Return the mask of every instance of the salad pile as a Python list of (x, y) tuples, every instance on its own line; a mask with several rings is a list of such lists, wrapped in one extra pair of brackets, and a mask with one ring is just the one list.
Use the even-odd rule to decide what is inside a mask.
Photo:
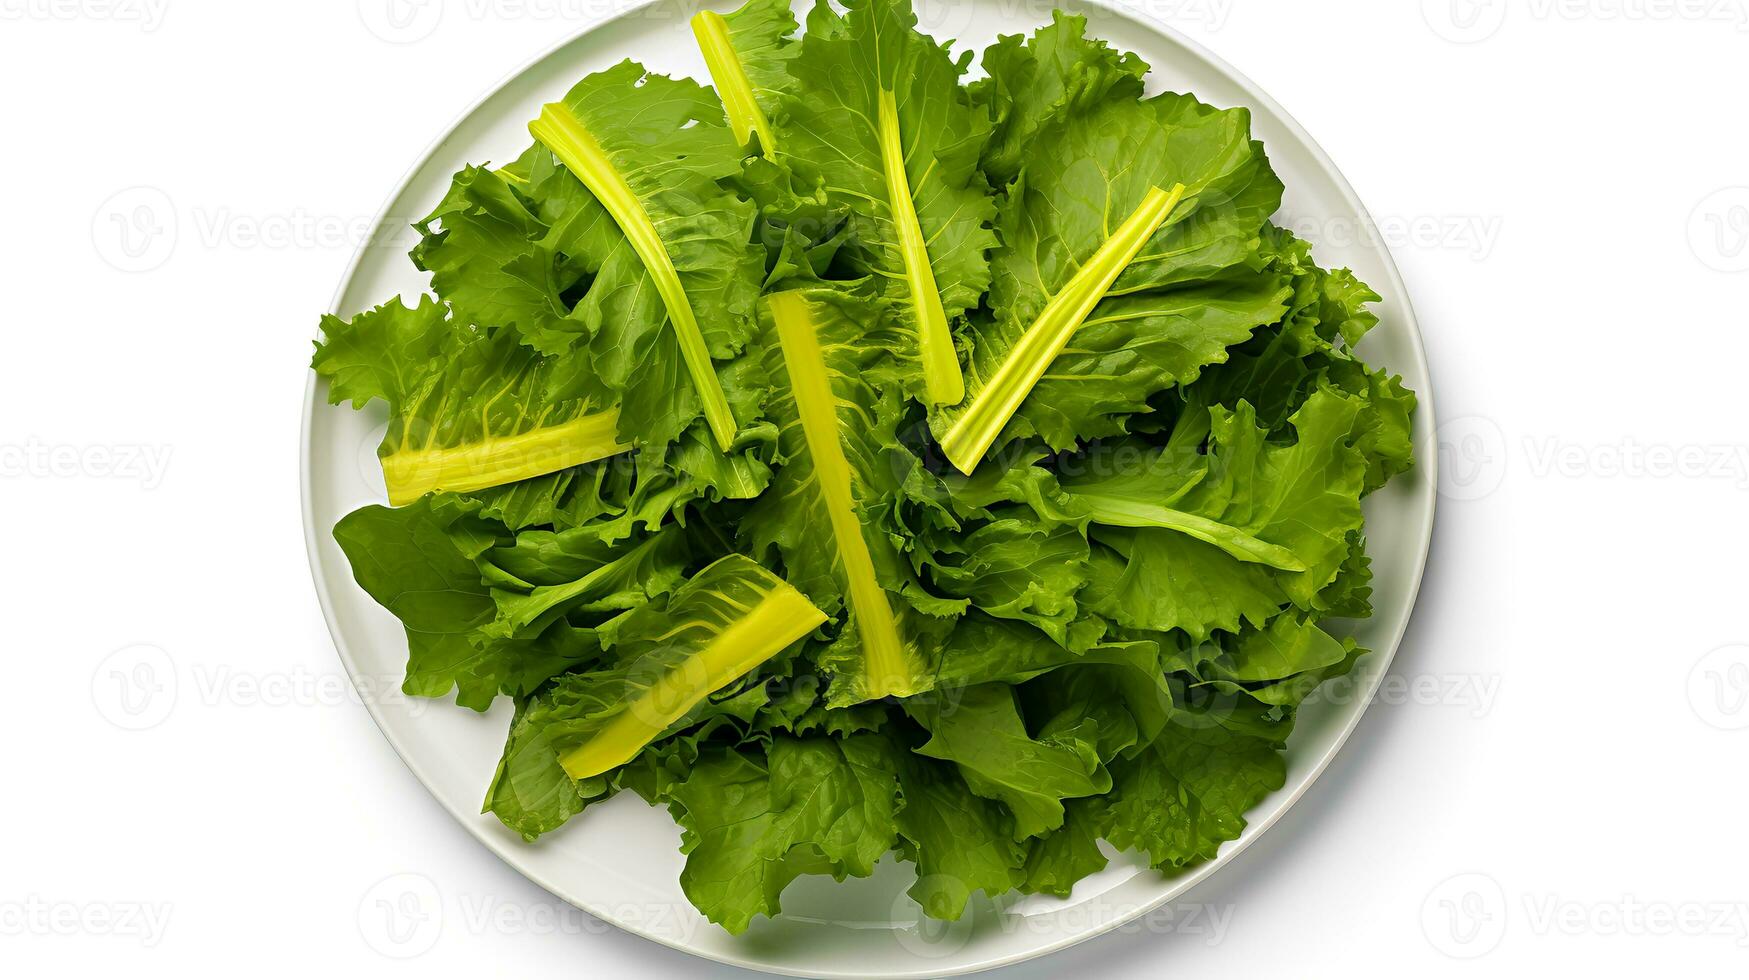
[(389, 427), (379, 452), (389, 505), (360, 508), (333, 529), (361, 586), (406, 625), (406, 692), (483, 710), (505, 696), (516, 708), (484, 808), (532, 842), (623, 790), (669, 808), (682, 830), (685, 895), (732, 933), (778, 911), (783, 888), (799, 875), (866, 876), (886, 857), (915, 864), (913, 897), (930, 917), (957, 919), (975, 893), (1064, 893), (1107, 862), (1101, 840), (1170, 873), (1209, 858), (1242, 831), (1245, 812), (1284, 781), (1283, 748), (1300, 702), (1364, 653), (1333, 621), (1370, 615), (1362, 499), (1411, 466), (1412, 393), (1355, 355), (1378, 297), (1348, 272), (1321, 269), (1307, 243), (1272, 223), (1283, 193), (1243, 108), (1216, 109), (1183, 94), (1144, 95), (1146, 63), (1087, 35), (1083, 18), (1061, 14), (1031, 36), (999, 39), (968, 83), (971, 57), (918, 31), (909, 0), (820, 1), (799, 27), (786, 0), (752, 0), (737, 12), (693, 19), (714, 88), (623, 63), (587, 77), (529, 125), (534, 143), (510, 163), (461, 170), (411, 252), (434, 294), (323, 322), (313, 365), (333, 403), (386, 403)]

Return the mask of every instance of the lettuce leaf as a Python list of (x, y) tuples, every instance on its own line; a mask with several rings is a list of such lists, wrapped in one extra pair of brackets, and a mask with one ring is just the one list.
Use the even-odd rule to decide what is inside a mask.
[(614, 655), (613, 662), (596, 671), (567, 675), (558, 686), (575, 692), (584, 708), (568, 718), (564, 737), (552, 739), (560, 749), (560, 764), (576, 779), (588, 779), (624, 764), (670, 727), (680, 724), (707, 696), (754, 669), (821, 625), (827, 617), (792, 587), (746, 557), (731, 554), (698, 573), (668, 599), (638, 608), (609, 624), (602, 638)]
[(929, 917), (955, 921), (962, 916), (972, 895), (980, 891), (994, 898), (1018, 886), (1024, 879), (1025, 848), (1013, 840), (1013, 819), (1004, 805), (973, 793), (956, 766), (907, 752), (897, 754), (902, 801), (896, 820), (904, 851), (917, 865), (917, 882), (907, 891)]
[(586, 526), (562, 532), (532, 531), (519, 535), (514, 544), (489, 551), (479, 559), (496, 609), (494, 621), (483, 628), (486, 635), (510, 638), (538, 636), (563, 615), (576, 611), (603, 614), (635, 609), (671, 589), (682, 579), (691, 554), (687, 536), (677, 525), (670, 525), (630, 547), (604, 540), (598, 527)]
[(988, 226), (995, 204), (977, 163), (990, 123), (958, 84), (971, 53), (956, 60), (946, 48), (915, 29), (916, 17), (907, 0), (853, 0), (842, 19), (822, 0), (815, 7), (798, 54), (787, 64), (795, 85), (783, 96), (775, 159), (850, 215), (851, 229), (840, 257), (854, 274), (870, 276), (882, 295), (892, 299), (922, 364), (922, 397), (932, 404), (953, 405), (963, 398), (964, 388), (951, 331), (951, 320), (976, 306), (990, 279), (985, 252), (996, 243)]
[(1086, 36), (1087, 17), (1054, 10), (1051, 24), (1036, 31), (1030, 38), (1019, 35), (1003, 36), (983, 53), (981, 63), (988, 76), (967, 87), (974, 101), (989, 108), (994, 127), (979, 164), (990, 181), (999, 187), (1011, 182), (1024, 168), (1030, 143), (1040, 131), (1072, 114), (1090, 111), (1105, 102), (1139, 98), (1148, 65), (1133, 53), (1114, 50), (1104, 41)]
[(664, 736), (723, 715), (749, 716), (767, 701), (761, 685), (736, 690), (764, 664), (822, 624), (826, 617), (790, 586), (742, 555), (730, 555), (709, 565), (669, 595), (638, 607), (603, 626), (599, 637), (610, 655), (594, 666), (558, 677), (519, 707), (485, 807), (530, 839), (556, 828), (591, 800), (607, 795), (615, 786), (613, 773)]
[(772, 489), (751, 508), (741, 528), (759, 554), (775, 548), (795, 585), (831, 614), (845, 607), (847, 620), (834, 662), (833, 702), (840, 705), (927, 690), (927, 635), (914, 604), (922, 598), (888, 536), (870, 518), (873, 502), (895, 490), (893, 448), (882, 444), (879, 434), (894, 429), (900, 401), (899, 369), (889, 352), (891, 332), (879, 306), (839, 289), (816, 287), (774, 293), (766, 299), (769, 325), (765, 345), (773, 362), (768, 372), (776, 386), (768, 411), (780, 427), (781, 466)]
[(628, 61), (583, 79), (560, 102), (547, 105), (529, 131), (562, 162), (614, 219), (660, 299), (690, 381), (718, 447), (727, 453), (739, 428), (712, 361), (732, 358), (743, 348), (754, 332), (753, 304), (763, 270), (763, 253), (750, 242), (755, 209), (719, 183), (739, 173), (740, 155), (709, 90), (689, 81), (648, 73), (641, 65)]
[(555, 363), (522, 345), (508, 331), (480, 331), (451, 321), (446, 307), (424, 296), (414, 308), (395, 300), (347, 321), (328, 315), (321, 322), (326, 341), (318, 344), (312, 366), (328, 382), (328, 401), (361, 407), (375, 398), (388, 402), (391, 420), (379, 453), (391, 504), (403, 505), (435, 491), (469, 492), (540, 476), (626, 451), (630, 447), (617, 439), (618, 409), (583, 398), (553, 399), (548, 395)]
[(440, 205), (415, 226), (422, 238), (412, 254), (418, 266), (431, 273), (433, 289), (449, 304), (457, 320), (477, 327), (510, 329), (543, 354), (563, 354), (590, 330), (581, 306), (569, 301), (569, 295), (599, 272), (606, 259), (623, 240), (600, 205), (585, 192), (573, 192), (562, 202), (530, 199), (530, 191), (548, 191), (557, 183), (536, 178), (541, 154), (525, 154), (523, 167), (530, 175), (516, 179), (511, 171), (469, 166), (458, 172)]
[[(1237, 633), (1244, 622), (1261, 627), (1287, 603), (1307, 611), (1318, 609), (1321, 592), (1335, 580), (1350, 554), (1349, 536), (1362, 528), (1366, 461), (1350, 444), (1362, 403), (1330, 388), (1310, 397), (1290, 421), (1298, 440), (1288, 446), (1271, 443), (1247, 402), (1230, 412), (1220, 407), (1186, 414), (1168, 447), (1130, 471), (1083, 482), (1069, 481), (1065, 489), (1091, 507), (1094, 517), (1119, 524), (1094, 529), (1095, 552), (1087, 599), (1096, 611), (1127, 627), (1163, 631), (1180, 629), (1201, 640), (1217, 629)], [(1206, 430), (1209, 452), (1197, 448)]]
[(1096, 799), (1081, 799), (1066, 802), (1063, 826), (1057, 830), (1030, 841), (1024, 868), (1024, 880), (1018, 887), (1024, 892), (1049, 894), (1059, 897), (1069, 897), (1075, 882), (1106, 867), (1108, 860), (1099, 848), (1100, 826)]
[(1101, 795), (1111, 789), (1111, 781), (1097, 753), (1097, 729), (1092, 721), (1036, 738), (1028, 734), (1012, 685), (990, 683), (912, 700), (906, 705), (913, 718), (930, 732), (930, 740), (916, 750), (919, 754), (955, 764), (971, 792), (1003, 802), (1013, 817), (1013, 836), (1018, 842), (1061, 827), (1064, 817), (1063, 799)]
[(935, 536), (940, 539), (930, 558), (930, 586), (945, 596), (964, 599), (988, 615), (1031, 623), (1059, 644), (1081, 651), (1099, 640), (1104, 630), (1083, 618), (1075, 597), (1087, 582), (1089, 549), (1086, 537), (1071, 527), (1049, 527), (1015, 510), (992, 515), (992, 519), (970, 531)]
[(1367, 459), (1366, 492), (1371, 493), (1414, 465), (1411, 421), (1417, 402), (1398, 377), (1366, 365), (1352, 349), (1378, 321), (1367, 307), (1379, 297), (1346, 270), (1326, 271), (1315, 264), (1308, 244), (1281, 229), (1265, 228), (1264, 244), (1269, 263), (1292, 277), (1294, 293), (1286, 318), (1234, 350), (1228, 362), (1212, 368), (1184, 394), (1190, 401), (1232, 407), (1242, 400), (1251, 403), (1262, 423), (1278, 434), (1313, 392), (1325, 387), (1337, 389), (1363, 402), (1354, 445)]
[(1243, 698), (1217, 701), (1177, 713), (1161, 736), (1141, 756), (1112, 764), (1113, 789), (1104, 803), (1105, 817), (1102, 836), (1120, 848), (1141, 850), (1156, 869), (1175, 870), (1214, 857), (1223, 843), (1237, 838), (1245, 826), (1244, 813), (1285, 782), (1285, 765), (1280, 751), (1292, 726), (1287, 720), (1274, 720), (1271, 708)]
[(593, 630), (561, 621), (519, 639), (495, 638), (485, 633), (494, 618), (492, 595), (475, 563), (476, 542), (496, 540), (491, 522), (471, 526), (462, 512), (429, 498), (404, 508), (365, 507), (348, 515), (335, 527), (335, 536), (349, 560), (359, 585), (403, 623), (408, 642), (408, 662), (402, 690), (409, 695), (437, 698), (455, 692), (458, 704), (484, 711), (499, 694), (526, 695), (549, 678), (598, 655), (600, 648)]
[(706, 916), (732, 933), (744, 931), (756, 915), (778, 915), (780, 893), (795, 878), (805, 873), (865, 877), (895, 843), (898, 784), (888, 742), (879, 736), (853, 735), (840, 739), (774, 739), (766, 753), (726, 750), (705, 755), (670, 795), (670, 807), (683, 830), (682, 850), (688, 856), (680, 881), (687, 896)]
[(1077, 440), (1124, 433), (1124, 416), (1147, 411), (1150, 396), (1191, 380), (1258, 328), (1274, 322), (1286, 311), (1289, 285), (1271, 271), (1254, 272), (1245, 262), (1257, 251), (1259, 228), (1279, 204), (1280, 188), (1250, 132), (1246, 110), (1214, 110), (1186, 96), (1167, 94), (1144, 101), (1108, 101), (1087, 112), (1066, 114), (1028, 144), (1029, 165), (1008, 194), (995, 223), (1002, 246), (992, 256), (991, 316), (971, 324), (966, 404), (936, 413), (931, 424), (949, 461), (969, 475), (988, 451), (1035, 433), (1055, 450), (1071, 449)]

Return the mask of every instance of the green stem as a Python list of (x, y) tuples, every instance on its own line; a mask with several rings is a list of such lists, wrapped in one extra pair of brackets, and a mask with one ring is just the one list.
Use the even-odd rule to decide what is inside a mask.
[(601, 583), (610, 580), (626, 568), (636, 566), (661, 545), (664, 536), (660, 534), (650, 536), (629, 550), (571, 582), (550, 586), (534, 587), (526, 596), (527, 602), (518, 602), (507, 610), (501, 603), (498, 617), (484, 628), (486, 635), (507, 638), (517, 637), (553, 610), (566, 607), (580, 598), (596, 592)]
[(1259, 539), (1236, 528), (1198, 515), (1126, 499), (1076, 494), (1075, 499), (1088, 507), (1092, 520), (1097, 523), (1116, 527), (1139, 528), (1157, 527), (1177, 531), (1212, 545), (1241, 561), (1263, 565), (1290, 572), (1304, 572), (1308, 567), (1291, 550)]

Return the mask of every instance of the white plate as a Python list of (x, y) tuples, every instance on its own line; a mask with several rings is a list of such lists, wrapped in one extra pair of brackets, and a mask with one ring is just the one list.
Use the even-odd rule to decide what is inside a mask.
[[(1150, 19), (1098, 0), (1063, 0), (1061, 7), (1090, 15), (1091, 31), (1151, 63), (1150, 90), (1191, 91), (1214, 106), (1247, 106), (1289, 193), (1280, 221), (1311, 238), (1324, 265), (1351, 267), (1383, 296), (1380, 325), (1364, 344), (1369, 360), (1401, 373), (1422, 400), (1414, 431), (1419, 467), (1368, 501), (1368, 533), (1376, 571), (1375, 614), (1355, 635), (1371, 650), (1349, 682), (1304, 709), (1288, 752), (1287, 784), (1248, 815), (1249, 828), (1213, 861), (1170, 881), (1126, 855), (1079, 885), (1069, 899), (980, 900), (957, 925), (924, 922), (905, 892), (911, 867), (888, 860), (866, 881), (798, 880), (783, 896), (784, 915), (733, 938), (698, 917), (679, 890), (679, 832), (667, 814), (627, 794), (585, 813), (563, 831), (530, 846), (478, 809), (501, 747), (510, 711), (503, 701), (485, 716), (452, 705), (414, 702), (391, 695), (366, 698), (371, 713), (408, 766), (457, 820), (525, 876), (581, 909), (653, 940), (729, 964), (811, 977), (920, 977), (956, 974), (1022, 961), (1106, 932), (1178, 896), (1221, 867), (1275, 822), (1323, 770), (1360, 719), (1406, 628), (1428, 550), (1436, 489), (1430, 377), (1411, 305), (1390, 256), (1374, 235), (1353, 233), (1372, 226), (1351, 188), (1315, 143), (1273, 100), (1200, 46)], [(417, 296), (428, 284), (407, 259), (407, 222), (429, 212), (464, 163), (507, 162), (530, 142), (525, 123), (584, 75), (632, 56), (659, 71), (709, 80), (687, 24), (697, 0), (654, 0), (588, 30), (522, 68), (468, 111), (431, 147), (390, 198), (371, 241), (356, 258), (336, 297), (335, 312), (348, 316), (397, 294)], [(303, 497), (308, 548), (317, 589), (339, 654), (361, 691), (394, 691), (402, 674), (406, 644), (397, 621), (360, 590), (329, 531), (345, 513), (385, 498), (374, 452), (383, 431), (384, 415), (325, 405), (325, 385), (311, 382), (304, 418)], [(1050, 18), (1045, 4), (919, 0), (920, 21), (936, 37), (958, 37), (979, 52), (999, 34), (1029, 31)], [(715, 0), (705, 5), (731, 10), (740, 0)]]

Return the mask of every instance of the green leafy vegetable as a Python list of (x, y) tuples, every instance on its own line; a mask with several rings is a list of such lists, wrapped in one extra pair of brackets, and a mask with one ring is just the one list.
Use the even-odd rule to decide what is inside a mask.
[(956, 764), (969, 789), (979, 795), (1004, 802), (1014, 817), (1013, 837), (1021, 841), (1061, 827), (1064, 799), (1101, 795), (1111, 788), (1110, 778), (1100, 763), (1093, 721), (1037, 740), (1028, 734), (1012, 686), (996, 683), (966, 689), (915, 703), (910, 707), (918, 721), (932, 734), (930, 740), (916, 750), (920, 754)]
[(877, 307), (840, 290), (818, 288), (774, 293), (766, 299), (771, 326), (767, 346), (781, 362), (768, 371), (779, 387), (768, 409), (780, 426), (780, 448), (784, 462), (772, 491), (754, 506), (744, 527), (758, 546), (776, 545), (798, 586), (826, 609), (849, 608), (841, 656), (853, 651), (860, 662), (833, 682), (839, 703), (913, 694), (927, 689), (926, 662), (911, 605), (883, 585), (902, 574), (901, 561), (890, 538), (866, 517), (880, 493), (891, 492), (893, 470), (878, 435), (894, 428), (899, 406), (896, 387), (879, 388), (883, 375), (896, 379)]
[(1074, 113), (1090, 111), (1104, 102), (1139, 98), (1147, 64), (1134, 54), (1115, 50), (1101, 40), (1085, 36), (1086, 17), (1053, 11), (1052, 23), (1030, 36), (1006, 35), (984, 53), (981, 63), (988, 75), (968, 87), (974, 101), (988, 106), (995, 125), (981, 160), (981, 168), (992, 183), (1000, 186), (1011, 182), (1023, 168), (1031, 141), (1040, 131)]
[(350, 401), (357, 408), (376, 398), (389, 403), (390, 423), (379, 453), (391, 505), (406, 505), (433, 491), (468, 492), (529, 479), (620, 453), (629, 448), (617, 438), (618, 413), (614, 407), (593, 404), (586, 398), (554, 399), (549, 396), (552, 365), (504, 331), (481, 331), (452, 322), (445, 307), (426, 298), (410, 309), (396, 300), (346, 321), (330, 316), (322, 319), (325, 342), (319, 345), (312, 366), (329, 381), (330, 402)]
[[(1351, 444), (1362, 403), (1330, 389), (1315, 393), (1290, 420), (1298, 441), (1286, 446), (1271, 444), (1249, 405), (1241, 402), (1237, 413), (1219, 409), (1187, 412), (1168, 446), (1129, 471), (1085, 483), (1069, 482), (1065, 489), (1119, 529), (1097, 528), (1091, 536), (1102, 547), (1091, 587), (1096, 609), (1125, 626), (1157, 630), (1181, 629), (1200, 640), (1216, 629), (1237, 632), (1243, 621), (1260, 626), (1288, 602), (1303, 610), (1317, 610), (1320, 593), (1335, 579), (1349, 554), (1348, 536), (1361, 528), (1366, 460)], [(1206, 431), (1209, 452), (1197, 451)], [(1163, 471), (1174, 474), (1164, 481), (1153, 478)], [(1151, 497), (1158, 505), (1137, 506)]]
[(1116, 280), (1183, 198), (1185, 187), (1180, 182), (1167, 191), (1152, 186), (1135, 209), (1050, 298), (1034, 320), (994, 365), (965, 411), (958, 414), (942, 436), (943, 451), (960, 470), (969, 475), (1003, 429)]
[(754, 210), (718, 183), (739, 171), (739, 157), (714, 98), (696, 83), (652, 74), (630, 61), (582, 80), (561, 102), (546, 105), (529, 131), (565, 165), (612, 216), (642, 264), (660, 298), (717, 446), (727, 452), (739, 427), (713, 368), (713, 358), (732, 358), (751, 336), (760, 254), (749, 242)]
[(1214, 109), (1183, 93), (1143, 97), (1144, 62), (1087, 34), (1085, 18), (1060, 12), (1030, 37), (1004, 37), (983, 54), (984, 77), (964, 85), (970, 59), (920, 32), (907, 0), (817, 3), (802, 30), (784, 0), (751, 0), (741, 10), (692, 18), (715, 91), (626, 62), (590, 76), (542, 112), (508, 164), (465, 167), (422, 222), (413, 259), (436, 295), (323, 321), (313, 365), (331, 403), (386, 403), (389, 429), (380, 450), (389, 504), (361, 507), (333, 529), (360, 586), (405, 627), (408, 693), (484, 710), (506, 696), (516, 709), (483, 808), (529, 842), (587, 820), (588, 808), (625, 790), (667, 809), (681, 829), (682, 890), (702, 914), (735, 934), (782, 913), (785, 890), (798, 876), (866, 877), (888, 856), (915, 866), (910, 896), (927, 916), (949, 920), (1014, 890), (1067, 897), (1117, 846), (1170, 874), (1212, 858), (1245, 831), (1247, 813), (1281, 786), (1299, 705), (1366, 655), (1343, 625), (1373, 611), (1364, 500), (1414, 465), (1414, 393), (1359, 355), (1380, 297), (1348, 271), (1319, 267), (1312, 246), (1271, 223), (1283, 193), (1243, 108)]
[(628, 762), (644, 747), (698, 706), (708, 695), (744, 675), (821, 625), (826, 616), (780, 578), (744, 557), (731, 555), (703, 570), (668, 600), (634, 610), (611, 625), (609, 645), (615, 659), (600, 670), (569, 675), (557, 683), (591, 702), (586, 710), (571, 717), (566, 739), (558, 742), (560, 764), (575, 780), (597, 776)]
[(1073, 448), (1076, 440), (1122, 433), (1124, 417), (1145, 411), (1153, 394), (1194, 380), (1204, 366), (1225, 360), (1226, 349), (1282, 315), (1289, 290), (1271, 270), (1256, 273), (1238, 266), (1256, 251), (1260, 227), (1279, 202), (1280, 190), (1250, 134), (1245, 110), (1218, 111), (1170, 93), (1142, 102), (1118, 99), (1084, 112), (1065, 113), (1028, 143), (1029, 164), (1008, 195), (995, 224), (1003, 246), (992, 259), (991, 318), (973, 324), (966, 405), (938, 413), (933, 424), (948, 460), (968, 475), (991, 449), (1010, 439), (1037, 434), (1055, 449)]
[(1285, 782), (1285, 767), (1280, 750), (1292, 725), (1271, 719), (1268, 707), (1240, 700), (1183, 711), (1145, 753), (1132, 760), (1115, 764), (1102, 835), (1116, 846), (1144, 851), (1154, 866), (1171, 871), (1213, 857), (1221, 844), (1237, 838), (1245, 825), (1243, 813)]
[(491, 636), (488, 630), (494, 618), (493, 599), (474, 559), (480, 547), (505, 531), (500, 525), (465, 515), (443, 498), (430, 498), (402, 508), (365, 507), (347, 516), (335, 527), (335, 536), (350, 561), (359, 585), (402, 621), (408, 639), (409, 657), (403, 691), (416, 696), (442, 697), (456, 690), (459, 703), (484, 711), (499, 694), (523, 696), (553, 676), (594, 657), (599, 649), (589, 626), (556, 623), (540, 633), (515, 640)]
[(702, 759), (670, 796), (670, 807), (684, 830), (683, 847), (688, 859), (680, 881), (690, 901), (732, 932), (744, 930), (755, 915), (777, 915), (781, 890), (803, 873), (866, 877), (895, 842), (898, 787), (890, 746), (879, 736), (857, 734), (841, 739), (775, 739), (765, 753), (725, 750)]
[(747, 148), (756, 145), (766, 153), (776, 150), (776, 142), (770, 117), (775, 113), (779, 96), (787, 82), (786, 63), (798, 49), (791, 37), (797, 26), (788, 0), (751, 0), (741, 8), (726, 15), (707, 10), (695, 14), (690, 22), (738, 143)]
[(928, 404), (955, 405), (965, 393), (949, 321), (976, 306), (990, 279), (986, 251), (996, 243), (988, 226), (995, 204), (977, 164), (990, 124), (958, 83), (970, 53), (956, 61), (946, 48), (915, 29), (916, 17), (905, 0), (855, 0), (842, 20), (822, 2), (815, 9), (809, 29), (788, 69), (795, 83), (783, 98), (775, 158), (850, 214), (853, 226), (843, 253), (849, 268), (872, 276), (877, 288), (892, 300), (913, 338), (922, 367), (923, 394)]

